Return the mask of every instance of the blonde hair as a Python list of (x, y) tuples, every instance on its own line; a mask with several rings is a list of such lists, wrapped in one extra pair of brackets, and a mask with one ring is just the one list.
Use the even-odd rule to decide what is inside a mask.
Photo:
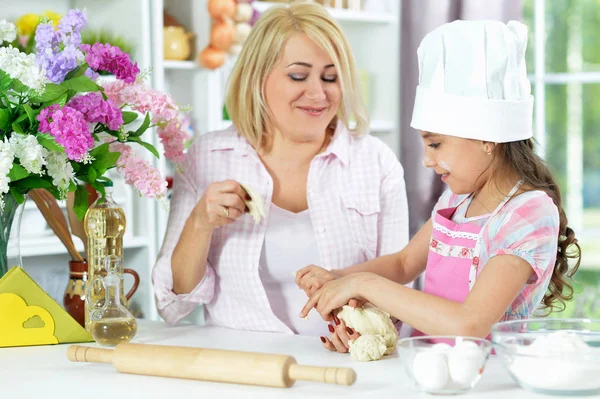
[(264, 13), (253, 27), (247, 39), (229, 78), (226, 100), (226, 108), (231, 119), (238, 132), (257, 148), (261, 145), (263, 135), (272, 125), (273, 121), (266, 103), (264, 89), (266, 78), (281, 58), (287, 40), (295, 34), (305, 34), (330, 56), (336, 68), (342, 94), (340, 108), (332, 122), (340, 120), (349, 128), (351, 119), (356, 125), (351, 129), (358, 134), (367, 133), (369, 124), (368, 116), (360, 94), (356, 64), (348, 42), (339, 25), (332, 19), (323, 6), (313, 3), (296, 2), (286, 6), (274, 6)]

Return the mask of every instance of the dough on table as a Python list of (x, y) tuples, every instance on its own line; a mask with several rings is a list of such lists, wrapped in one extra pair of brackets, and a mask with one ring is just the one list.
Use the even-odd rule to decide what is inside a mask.
[(379, 360), (383, 356), (394, 352), (398, 338), (398, 333), (388, 313), (385, 312), (369, 303), (367, 303), (362, 307), (355, 308), (345, 304), (337, 314), (337, 317), (345, 322), (347, 326), (358, 332), (362, 336), (357, 339), (349, 342), (351, 356), (356, 360), (363, 361)]

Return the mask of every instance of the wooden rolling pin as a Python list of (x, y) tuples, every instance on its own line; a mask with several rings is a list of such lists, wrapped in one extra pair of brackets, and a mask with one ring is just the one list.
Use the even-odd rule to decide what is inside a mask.
[(68, 359), (75, 362), (112, 363), (115, 369), (123, 373), (178, 378), (277, 387), (291, 387), (296, 380), (313, 381), (342, 385), (352, 385), (356, 379), (355, 370), (348, 368), (334, 368), (298, 365), (293, 356), (225, 350), (141, 344), (123, 343), (116, 346), (114, 350), (75, 345), (68, 346), (67, 355)]

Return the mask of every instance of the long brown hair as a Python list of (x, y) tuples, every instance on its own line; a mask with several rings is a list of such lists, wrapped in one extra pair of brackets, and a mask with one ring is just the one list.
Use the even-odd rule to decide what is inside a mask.
[[(542, 190), (551, 198), (558, 209), (560, 223), (559, 228), (557, 256), (548, 289), (542, 301), (545, 308), (549, 309), (564, 310), (566, 301), (572, 300), (574, 291), (569, 279), (573, 276), (579, 267), (581, 260), (581, 250), (573, 230), (567, 226), (568, 221), (563, 207), (560, 190), (551, 172), (542, 158), (535, 153), (533, 139), (499, 144), (495, 155), (501, 158), (500, 163), (519, 174), (524, 182), (523, 186), (533, 190)], [(576, 263), (570, 270), (569, 265), (569, 259), (577, 259)]]

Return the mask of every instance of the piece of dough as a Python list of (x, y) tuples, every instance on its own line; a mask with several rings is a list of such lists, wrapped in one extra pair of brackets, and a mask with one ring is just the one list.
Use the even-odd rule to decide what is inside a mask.
[[(392, 353), (395, 349), (398, 338), (398, 334), (396, 329), (390, 318), (389, 314), (376, 307), (368, 303), (361, 308), (356, 308), (346, 305), (337, 313), (337, 317), (344, 321), (346, 325), (361, 334), (361, 337), (354, 342), (350, 341), (350, 353), (354, 359), (362, 361), (377, 360), (383, 356)], [(368, 337), (362, 340), (362, 336), (369, 336), (367, 335), (379, 336), (382, 342), (385, 346), (385, 350), (377, 356), (371, 356), (376, 355), (381, 351), (377, 349), (377, 343), (379, 340), (373, 337)]]
[(265, 218), (265, 207), (264, 202), (261, 196), (254, 190), (245, 184), (239, 183), (246, 193), (250, 196), (250, 200), (246, 200), (244, 201), (249, 210), (249, 214), (253, 217), (256, 224), (260, 222), (261, 218)]
[(381, 334), (365, 334), (354, 340), (350, 340), (349, 343), (351, 356), (355, 359), (361, 361), (368, 361), (381, 359), (387, 350), (386, 342)]

